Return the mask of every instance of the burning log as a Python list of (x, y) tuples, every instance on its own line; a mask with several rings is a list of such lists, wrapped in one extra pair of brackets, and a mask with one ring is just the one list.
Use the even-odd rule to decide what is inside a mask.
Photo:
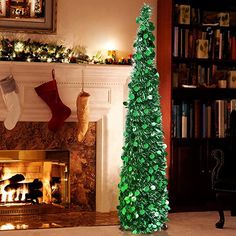
[(4, 185), (9, 183), (10, 184), (14, 184), (19, 182), (25, 180), (25, 177), (21, 174), (17, 174), (13, 176), (8, 179), (2, 180), (0, 180), (0, 185)]
[[(17, 199), (17, 201), (31, 202), (33, 204), (39, 204), (39, 202), (38, 198), (43, 196), (43, 192), (38, 189), (41, 189), (43, 185), (42, 182), (35, 178), (33, 182), (23, 183), (16, 183), (8, 184), (4, 189), (6, 192), (15, 191), (13, 199)], [(22, 190), (26, 190), (27, 191), (26, 193), (22, 195)], [(19, 195), (16, 194), (18, 193)]]
[(39, 202), (38, 198), (43, 196), (43, 195), (42, 191), (38, 190), (33, 190), (31, 191), (25, 195), (26, 199), (26, 201), (29, 201), (33, 203), (34, 204), (39, 204)]
[(5, 186), (4, 190), (7, 192), (8, 192), (12, 190), (16, 190), (20, 188), (25, 188), (29, 190), (29, 192), (33, 191), (34, 190), (42, 188), (43, 185), (42, 182), (37, 179), (33, 179), (35, 180), (33, 182), (25, 183), (17, 183), (7, 184), (9, 185)]

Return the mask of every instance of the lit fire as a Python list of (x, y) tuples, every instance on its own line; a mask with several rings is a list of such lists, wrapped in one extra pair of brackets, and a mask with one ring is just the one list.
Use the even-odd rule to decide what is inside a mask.
[(63, 173), (64, 167), (63, 165), (55, 164), (51, 162), (31, 162), (33, 163), (28, 162), (27, 164), (19, 163), (6, 167), (0, 167), (0, 205), (25, 204), (41, 204), (39, 203), (53, 204), (51, 203), (59, 204), (62, 202), (63, 198), (62, 190), (64, 186), (61, 183), (61, 179), (60, 174)]
[[(4, 173), (2, 177), (2, 180), (6, 180), (0, 186), (0, 188), (1, 202), (8, 203), (19, 201), (25, 201), (25, 197), (28, 192), (29, 194), (29, 191), (26, 185), (22, 185), (22, 186), (16, 189), (12, 189), (8, 191), (5, 190), (5, 187), (9, 185), (11, 182), (7, 179), (9, 179), (12, 177), (12, 173), (11, 173), (10, 169), (6, 168), (4, 168)], [(20, 181), (19, 183), (21, 183)]]

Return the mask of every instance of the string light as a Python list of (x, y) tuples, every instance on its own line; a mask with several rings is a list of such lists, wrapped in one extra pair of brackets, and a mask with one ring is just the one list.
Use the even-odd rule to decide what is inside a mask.
[(16, 61), (39, 62), (46, 62), (51, 63), (49, 62), (70, 63), (89, 63), (89, 57), (84, 53), (73, 53), (73, 49), (66, 47), (62, 45), (43, 43), (35, 41), (30, 40), (10, 40), (6, 38), (2, 38), (0, 41), (0, 61)]

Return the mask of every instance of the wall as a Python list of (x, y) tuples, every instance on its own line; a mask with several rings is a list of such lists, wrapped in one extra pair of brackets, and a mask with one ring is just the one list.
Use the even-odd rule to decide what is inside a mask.
[[(171, 49), (171, 40), (172, 18), (172, 0), (158, 0), (158, 20), (157, 25), (158, 23), (157, 31), (158, 29), (157, 40), (158, 44), (157, 45), (157, 61), (158, 71), (160, 74), (160, 94), (162, 98), (163, 127), (164, 132), (165, 140), (164, 140), (167, 145), (167, 152), (168, 154), (167, 159), (167, 163), (168, 167), (170, 166), (171, 156), (171, 97), (171, 54), (172, 56)], [(168, 168), (167, 173), (169, 177), (169, 170)]]
[(17, 34), (17, 38), (26, 38), (30, 37), (33, 39), (38, 39), (46, 41), (56, 41), (60, 43), (64, 43), (69, 46), (82, 45), (87, 48), (87, 54), (90, 56), (95, 55), (98, 50), (115, 49), (119, 51), (119, 55), (125, 57), (131, 53), (133, 49), (133, 44), (136, 34), (137, 25), (135, 21), (144, 2), (153, 7), (153, 22), (156, 22), (157, 0), (118, 0), (114, 1), (108, 0), (57, 0), (57, 31), (56, 35), (37, 35)]

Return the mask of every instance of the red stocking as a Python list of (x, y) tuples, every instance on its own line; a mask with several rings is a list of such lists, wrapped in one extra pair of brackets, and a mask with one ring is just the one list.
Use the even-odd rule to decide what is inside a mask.
[(52, 80), (41, 85), (35, 88), (35, 90), (39, 97), (44, 100), (44, 101), (50, 108), (52, 113), (52, 117), (48, 124), (48, 126), (49, 130), (53, 131), (57, 131), (59, 127), (63, 125), (64, 121), (69, 117), (71, 113), (71, 109), (62, 103), (62, 102), (59, 96), (57, 86), (56, 80), (54, 78), (54, 73), (53, 75), (53, 80)]

